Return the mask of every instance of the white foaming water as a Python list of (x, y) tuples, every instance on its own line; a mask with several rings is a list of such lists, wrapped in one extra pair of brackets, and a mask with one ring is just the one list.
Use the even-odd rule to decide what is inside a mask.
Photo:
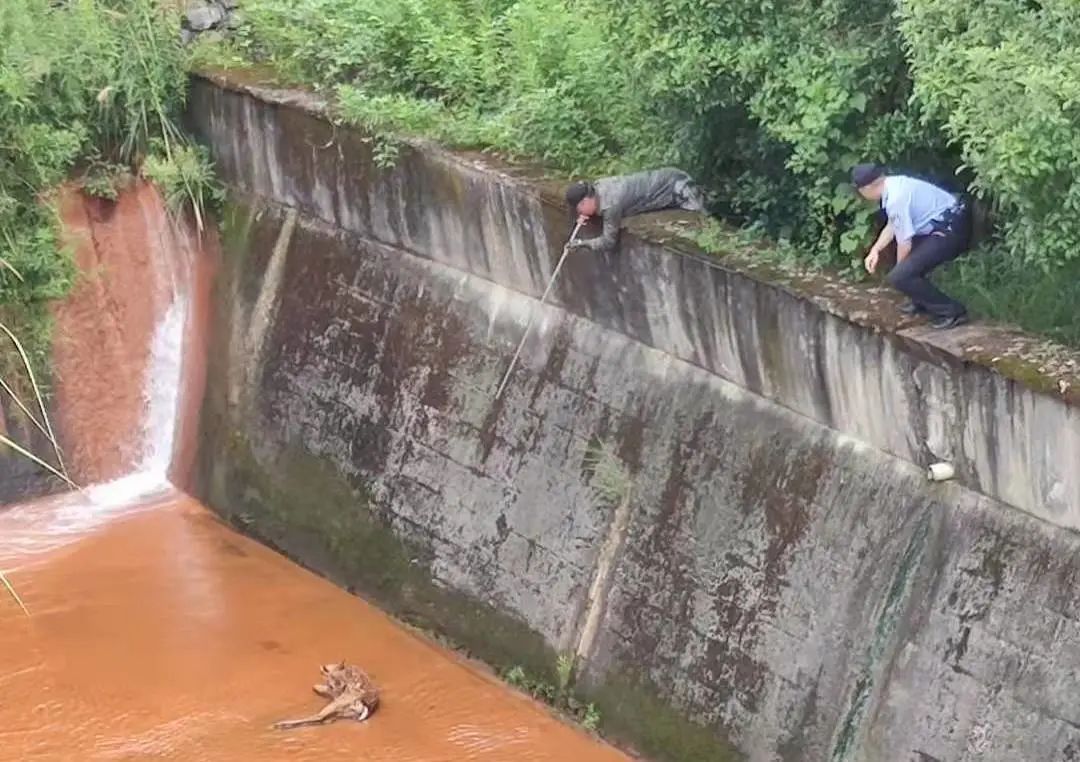
[(173, 493), (173, 488), (159, 479), (143, 473), (136, 473), (125, 477), (78, 491), (64, 493), (13, 506), (0, 513), (0, 567), (7, 571), (17, 570), (35, 556), (61, 547), (82, 537), (94, 529), (118, 517), (153, 507), (157, 502)]
[(168, 483), (168, 471), (171, 464), (178, 422), (178, 412), (183, 368), (184, 328), (187, 323), (188, 301), (178, 295), (169, 307), (154, 333), (147, 379), (147, 416), (144, 422), (144, 455), (138, 471), (158, 476), (162, 483)]

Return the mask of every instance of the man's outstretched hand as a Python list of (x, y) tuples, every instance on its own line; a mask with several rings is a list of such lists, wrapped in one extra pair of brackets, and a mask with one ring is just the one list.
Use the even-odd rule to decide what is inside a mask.
[(872, 273), (876, 270), (880, 257), (880, 251), (876, 248), (872, 248), (864, 260), (864, 265), (867, 272)]

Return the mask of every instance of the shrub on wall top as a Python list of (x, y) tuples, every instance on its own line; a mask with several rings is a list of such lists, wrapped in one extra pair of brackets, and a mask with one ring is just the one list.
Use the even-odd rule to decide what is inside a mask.
[(1070, 0), (991, 0), (975, 3), (958, 0), (907, 0), (900, 4), (901, 25), (914, 73), (916, 98), (924, 105), (928, 119), (944, 124), (946, 134), (960, 147), (964, 161), (974, 173), (973, 191), (995, 203), (1007, 246), (1013, 254), (1046, 268), (1080, 256), (1080, 4)]

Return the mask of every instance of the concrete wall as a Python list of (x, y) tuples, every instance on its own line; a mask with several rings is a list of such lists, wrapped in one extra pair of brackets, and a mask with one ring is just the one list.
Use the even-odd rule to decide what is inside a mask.
[[(729, 759), (725, 737), (749, 760), (1080, 760), (1080, 711), (1071, 700), (1080, 667), (1080, 613), (1072, 592), (1077, 577), (1080, 511), (1076, 469), (1080, 432), (1074, 408), (909, 335), (884, 334), (858, 320), (852, 299), (808, 298), (691, 252), (651, 231), (625, 236), (620, 255), (572, 257), (549, 306), (537, 304), (567, 226), (548, 185), (473, 157), (408, 145), (394, 170), (379, 170), (362, 135), (330, 124), (306, 95), (196, 80), (190, 114), (236, 196), (228, 221), (201, 453), (205, 499), (243, 527), (396, 612), (442, 631), (495, 663), (550, 668), (555, 651), (580, 656), (581, 690), (600, 704), (607, 730), (659, 759)], [(503, 399), (493, 393), (528, 319), (538, 328)], [(920, 467), (933, 458), (955, 462), (960, 483), (927, 485)]]
[[(0, 510), (5, 505), (55, 492), (65, 488), (61, 479), (52, 476), (44, 469), (4, 445), (0, 450)], [(54, 465), (55, 461), (49, 440), (33, 425), (22, 411), (9, 398), (0, 402), (0, 432), (13, 441)]]

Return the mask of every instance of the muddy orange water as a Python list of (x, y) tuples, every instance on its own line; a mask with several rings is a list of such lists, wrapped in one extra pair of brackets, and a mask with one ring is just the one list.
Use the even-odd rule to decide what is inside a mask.
[[(228, 528), (189, 497), (173, 492), (132, 515), (117, 517), (60, 547), (16, 557), (17, 535), (30, 531), (25, 513), (0, 514), (0, 564), (20, 566), (10, 577), (32, 611), (27, 619), (7, 597), (0, 599), (0, 759), (9, 760), (366, 760), (372, 762), (441, 762), (479, 760), (614, 762), (628, 758), (549, 715), (547, 711), (447, 651), (411, 633), (369, 605)], [(344, 658), (369, 670), (382, 690), (382, 706), (369, 721), (283, 731), (269, 729), (275, 720), (304, 716), (322, 706), (311, 690), (319, 664)]]

